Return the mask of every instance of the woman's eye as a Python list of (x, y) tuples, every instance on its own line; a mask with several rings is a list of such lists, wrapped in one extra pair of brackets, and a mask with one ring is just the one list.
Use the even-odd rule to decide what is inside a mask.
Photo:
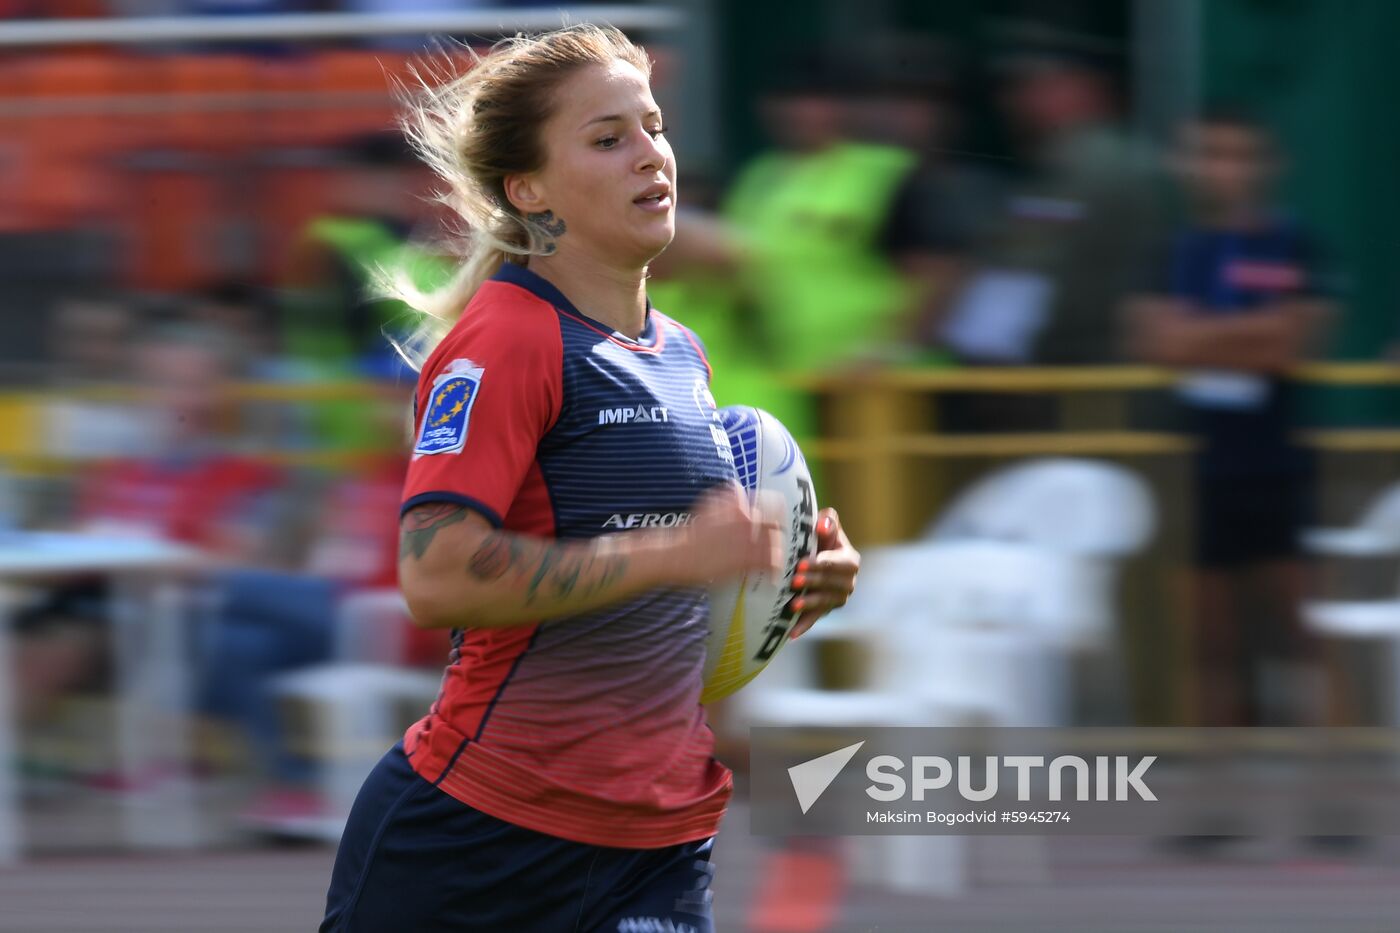
[(660, 128), (647, 130), (653, 139), (655, 139), (667, 132), (668, 127), (662, 125)]
[(610, 136), (598, 140), (596, 144), (603, 149), (611, 149), (616, 145), (618, 141), (617, 137)]

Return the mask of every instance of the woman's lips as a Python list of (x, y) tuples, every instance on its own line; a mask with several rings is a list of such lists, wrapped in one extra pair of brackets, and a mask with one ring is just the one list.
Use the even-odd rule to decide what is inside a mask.
[(671, 209), (672, 203), (671, 199), (669, 195), (662, 195), (648, 198), (640, 198), (633, 202), (637, 206), (646, 211), (654, 213), (666, 213)]

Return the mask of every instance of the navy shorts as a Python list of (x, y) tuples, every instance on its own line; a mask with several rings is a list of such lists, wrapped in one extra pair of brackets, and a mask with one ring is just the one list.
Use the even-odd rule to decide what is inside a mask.
[(1198, 475), (1196, 495), (1196, 564), (1205, 569), (1233, 569), (1251, 563), (1296, 559), (1300, 553), (1300, 539), (1303, 529), (1310, 523), (1312, 478), (1305, 474), (1278, 473), (1269, 475)]
[(384, 756), (367, 779), (354, 804), (335, 861), (321, 933), (381, 933), (385, 931), (481, 931), (485, 933), (596, 933), (633, 930), (663, 933), (713, 933), (710, 883), (714, 870), (710, 860), (713, 839), (650, 850), (601, 847), (569, 841), (516, 826), (466, 806), (415, 773), (399, 744)]

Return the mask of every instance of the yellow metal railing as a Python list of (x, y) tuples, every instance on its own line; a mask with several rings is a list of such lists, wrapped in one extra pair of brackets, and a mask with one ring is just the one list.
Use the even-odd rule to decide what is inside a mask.
[[(1181, 377), (1173, 370), (1135, 366), (876, 370), (797, 377), (792, 383), (822, 399), (827, 416), (824, 436), (802, 442), (808, 456), (826, 467), (827, 499), (842, 505), (848, 527), (869, 545), (899, 540), (913, 534), (950, 492), (938, 461), (1046, 456), (1153, 457), (1185, 455), (1193, 448), (1190, 438), (1178, 434), (1128, 429), (1126, 402), (1131, 393), (1170, 388)], [(940, 394), (967, 392), (1054, 396), (1059, 430), (1001, 433), (951, 434), (939, 431), (935, 400)], [(1400, 365), (1384, 363), (1316, 363), (1298, 367), (1291, 375), (1299, 382), (1317, 386), (1362, 387), (1400, 386)], [(1299, 432), (1301, 441), (1323, 451), (1346, 452), (1400, 452), (1400, 420), (1396, 429), (1336, 429)]]
[[(133, 386), (115, 385), (107, 386), (61, 386), (0, 392), (0, 462), (6, 469), (31, 476), (63, 474), (90, 460), (64, 456), (51, 448), (45, 409), (59, 401), (103, 402), (115, 405), (137, 404), (153, 395), (153, 390)], [(236, 383), (228, 388), (230, 427), (237, 431), (241, 405), (309, 405), (350, 402), (402, 405), (406, 419), (412, 386), (365, 382), (335, 382), (277, 383)], [(351, 468), (383, 453), (384, 449), (274, 448), (246, 450), (248, 454), (271, 463), (290, 467)]]
[[(1077, 367), (1000, 367), (864, 370), (834, 375), (826, 374), (794, 377), (793, 384), (815, 391), (838, 387), (870, 385), (919, 391), (1047, 392), (1052, 393), (1116, 390), (1123, 391), (1170, 387), (1179, 380), (1181, 374), (1171, 369), (1143, 366), (1081, 366)], [(1400, 385), (1400, 364), (1381, 362), (1325, 362), (1300, 365), (1289, 375), (1297, 381), (1318, 385), (1369, 386)]]
[[(829, 429), (824, 437), (802, 439), (808, 458), (841, 469), (843, 478), (829, 496), (848, 503), (852, 523), (861, 526), (862, 539), (873, 543), (895, 539), (907, 528), (909, 461), (1040, 456), (1091, 456), (1130, 457), (1182, 455), (1190, 450), (1190, 439), (1179, 435), (1126, 429), (1121, 405), (1131, 393), (1168, 388), (1179, 378), (1173, 371), (1137, 365), (1052, 368), (999, 368), (867, 370), (795, 378), (793, 384), (825, 399)], [(939, 432), (933, 398), (951, 392), (1041, 394), (1059, 398), (1061, 429), (1022, 433), (953, 434)], [(0, 457), (17, 469), (26, 464), (48, 470), (61, 466), (44, 452), (42, 407), (56, 396), (136, 401), (142, 392), (129, 388), (82, 388), (0, 393)], [(410, 387), (357, 382), (324, 383), (242, 383), (231, 388), (232, 400), (241, 403), (298, 404), (406, 399)], [(1302, 383), (1326, 386), (1400, 386), (1400, 365), (1381, 363), (1317, 363), (1298, 367), (1293, 376)], [(1396, 429), (1340, 429), (1303, 432), (1302, 439), (1319, 449), (1341, 452), (1400, 452), (1400, 426)], [(264, 455), (279, 462), (332, 465), (355, 461), (357, 451), (269, 450)], [(1093, 411), (1115, 425), (1085, 429), (1075, 406), (1096, 395), (1101, 405)], [(929, 462), (911, 474), (921, 487), (928, 485)]]

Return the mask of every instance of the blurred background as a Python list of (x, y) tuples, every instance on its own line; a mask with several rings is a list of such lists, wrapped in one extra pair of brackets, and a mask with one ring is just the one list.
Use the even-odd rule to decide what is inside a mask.
[[(1400, 283), (1397, 277), (1400, 141), (1387, 93), (1400, 79), (1400, 7), (1385, 0), (868, 0), (679, 2), (564, 8), (569, 19), (613, 22), (649, 48), (681, 173), (677, 243), (653, 268), (652, 302), (699, 332), (713, 360), (718, 403), (767, 407), (796, 434), (813, 467), (819, 504), (836, 506), (866, 562), (859, 594), (710, 717), (741, 788), (719, 846), (716, 907), (721, 930), (1384, 930), (1400, 925), (1397, 848), (1390, 839), (1237, 826), (1212, 813), (1177, 839), (775, 840), (750, 836), (743, 790), (748, 725), (874, 725), (882, 722), (1106, 727), (1400, 724)], [(394, 129), (394, 89), (435, 36), (486, 47), (495, 37), (560, 24), (557, 4), (431, 0), (0, 0), (0, 911), (3, 930), (302, 930), (317, 922), (344, 811), (367, 768), (430, 703), (446, 658), (447, 637), (413, 629), (395, 592), (396, 520), (413, 378), (388, 348), (407, 311), (365, 291), (375, 267), (403, 268), (426, 286), (448, 274), (432, 183)]]

